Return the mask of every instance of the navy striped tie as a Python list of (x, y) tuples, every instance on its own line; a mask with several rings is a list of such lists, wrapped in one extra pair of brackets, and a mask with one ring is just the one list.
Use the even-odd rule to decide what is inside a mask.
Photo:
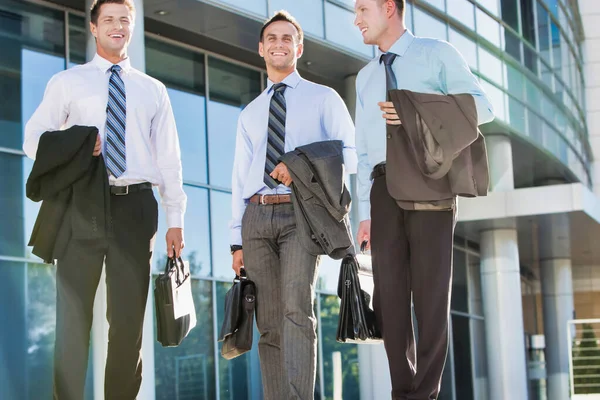
[(285, 136), (286, 104), (284, 94), (286, 87), (284, 83), (273, 84), (273, 94), (270, 102), (268, 128), (268, 134), (264, 180), (268, 187), (273, 188), (279, 186), (279, 181), (275, 180), (269, 175), (279, 163), (279, 158), (284, 154)]
[(118, 65), (114, 65), (110, 68), (111, 74), (109, 84), (108, 103), (107, 110), (105, 159), (109, 172), (115, 177), (120, 177), (126, 169), (126, 148), (125, 144), (126, 120), (126, 97), (124, 84), (119, 74), (121, 67)]
[(390, 90), (397, 89), (397, 81), (393, 70), (392, 65), (397, 56), (395, 53), (388, 52), (381, 55), (380, 59), (380, 63), (384, 63), (385, 67), (386, 77), (386, 92)]

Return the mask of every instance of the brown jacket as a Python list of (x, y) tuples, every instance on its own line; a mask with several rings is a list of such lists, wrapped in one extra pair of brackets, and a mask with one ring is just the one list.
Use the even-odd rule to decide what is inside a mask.
[(387, 125), (387, 184), (390, 194), (398, 200), (415, 201), (434, 201), (451, 198), (455, 196), (472, 197), (487, 195), (489, 183), (488, 166), (485, 141), (477, 125), (477, 112), (473, 98), (470, 94), (446, 95), (417, 93), (406, 90), (393, 90), (388, 93), (403, 124), (398, 126)]

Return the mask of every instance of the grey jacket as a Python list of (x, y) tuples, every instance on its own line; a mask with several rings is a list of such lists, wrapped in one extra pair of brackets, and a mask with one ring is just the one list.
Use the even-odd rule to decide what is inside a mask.
[(353, 242), (348, 215), (351, 202), (350, 194), (344, 182), (343, 143), (339, 140), (317, 142), (299, 147), (294, 150), (283, 155), (280, 159), (287, 167), (293, 180), (291, 187), (292, 191), (291, 195), (297, 223), (298, 236), (301, 243), (306, 250), (314, 255), (326, 254), (335, 259), (340, 259), (350, 251), (353, 251)]

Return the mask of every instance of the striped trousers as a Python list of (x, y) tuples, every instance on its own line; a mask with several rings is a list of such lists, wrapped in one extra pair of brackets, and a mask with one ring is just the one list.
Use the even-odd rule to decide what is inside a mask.
[(260, 205), (249, 203), (242, 220), (242, 240), (245, 268), (249, 279), (255, 282), (257, 294), (256, 307), (257, 326), (260, 334), (259, 345), (259, 354), (265, 400), (282, 400), (289, 399), (308, 400), (314, 398), (317, 347), (316, 322), (314, 311), (314, 298), (318, 257), (310, 254), (303, 248), (297, 236), (296, 221), (292, 204)]

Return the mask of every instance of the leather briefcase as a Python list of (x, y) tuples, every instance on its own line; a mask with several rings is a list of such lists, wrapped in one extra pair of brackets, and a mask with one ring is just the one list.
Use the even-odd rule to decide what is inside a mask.
[(224, 318), (218, 341), (223, 342), (221, 353), (222, 357), (229, 360), (237, 357), (251, 350), (253, 338), (253, 327), (256, 299), (256, 288), (254, 282), (250, 281), (246, 276), (245, 269), (240, 269), (240, 275), (235, 278), (232, 286), (226, 294), (225, 305)]
[(338, 285), (338, 295), (341, 300), (336, 341), (344, 343), (382, 343), (382, 337), (378, 327), (372, 302), (374, 284), (371, 263), (371, 257), (363, 253), (367, 242), (361, 244), (361, 254), (357, 255), (351, 254), (346, 255), (342, 261)]
[(191, 282), (192, 278), (189, 269), (189, 265), (180, 258), (167, 258), (165, 272), (156, 277), (154, 291), (157, 328), (157, 340), (165, 347), (178, 346), (196, 324), (196, 313), (192, 295)]

